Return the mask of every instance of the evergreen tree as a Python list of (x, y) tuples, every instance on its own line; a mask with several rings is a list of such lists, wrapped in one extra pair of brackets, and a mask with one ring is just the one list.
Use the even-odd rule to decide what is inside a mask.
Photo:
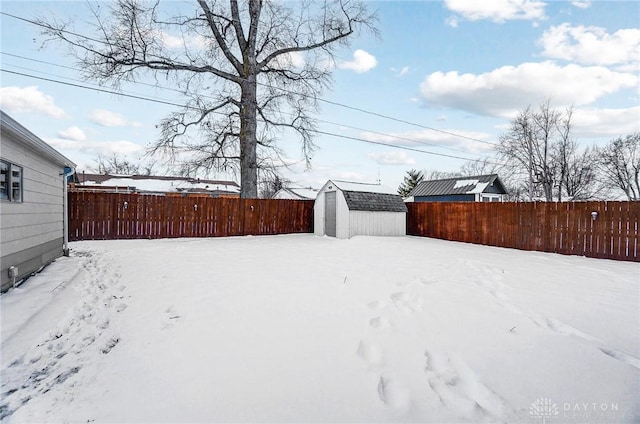
[(414, 169), (407, 171), (407, 175), (404, 178), (404, 182), (398, 187), (398, 192), (401, 196), (406, 197), (418, 184), (424, 180), (424, 176), (422, 171), (418, 171)]

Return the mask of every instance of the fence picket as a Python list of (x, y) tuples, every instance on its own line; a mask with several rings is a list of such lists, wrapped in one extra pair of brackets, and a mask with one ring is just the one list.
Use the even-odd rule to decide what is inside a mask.
[[(640, 202), (576, 202), (554, 203), (538, 202), (487, 204), (457, 202), (445, 203), (436, 202), (408, 203), (407, 234), (421, 236), (529, 250), (535, 250), (640, 262)], [(594, 210), (599, 215), (594, 220), (591, 214)]]
[(209, 237), (292, 233), (313, 231), (313, 201), (291, 200), (278, 200), (182, 197), (113, 193), (69, 192), (69, 241), (146, 238)]

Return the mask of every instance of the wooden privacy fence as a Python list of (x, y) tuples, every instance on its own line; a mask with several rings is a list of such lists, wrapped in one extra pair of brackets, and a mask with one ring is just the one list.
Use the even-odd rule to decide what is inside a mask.
[(640, 202), (604, 202), (582, 202), (548, 203), (544, 202), (522, 203), (424, 202), (408, 203), (407, 234), (495, 246), (619, 260), (640, 261)]
[(313, 232), (313, 201), (295, 200), (273, 200), (199, 197), (177, 197), (130, 194), (80, 192), (69, 192), (69, 240), (144, 239), (186, 237), (208, 237), (294, 233)]

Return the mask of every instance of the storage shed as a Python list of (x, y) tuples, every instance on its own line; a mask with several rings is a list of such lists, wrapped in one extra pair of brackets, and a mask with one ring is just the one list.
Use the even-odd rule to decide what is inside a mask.
[(347, 239), (357, 235), (386, 236), (406, 236), (406, 215), (407, 209), (402, 199), (394, 189), (380, 185), (359, 183), (334, 180), (329, 180), (322, 188), (317, 195), (314, 206), (314, 233), (319, 236), (326, 235), (343, 239)]
[(73, 172), (75, 164), (0, 110), (1, 124), (0, 149), (0, 290), (5, 291), (13, 285), (56, 258), (62, 255), (66, 248), (67, 237), (66, 218), (67, 205), (66, 200), (67, 179)]

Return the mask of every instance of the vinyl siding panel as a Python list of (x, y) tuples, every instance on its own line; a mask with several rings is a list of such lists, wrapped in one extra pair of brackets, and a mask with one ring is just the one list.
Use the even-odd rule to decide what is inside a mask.
[(350, 230), (350, 236), (362, 235), (381, 236), (402, 236), (406, 235), (406, 214), (403, 212), (382, 212), (360, 211), (351, 211), (349, 216)]
[(21, 275), (27, 275), (62, 253), (64, 214), (64, 184), (61, 165), (53, 163), (11, 137), (3, 130), (1, 142), (0, 157), (4, 160), (22, 167), (23, 202), (0, 201), (0, 247), (2, 275), (1, 283), (4, 290), (8, 279), (6, 269), (12, 265), (18, 266)]
[[(5, 245), (13, 241), (18, 241), (29, 238), (36, 238), (40, 235), (42, 235), (40, 242), (50, 241), (53, 238), (58, 238), (63, 235), (62, 231), (63, 227), (63, 221), (55, 221), (53, 222), (41, 222), (28, 225), (20, 225), (6, 228), (2, 230), (3, 239), (2, 243), (3, 247), (3, 254), (12, 253), (10, 249), (6, 252)], [(51, 233), (59, 233), (52, 236)], [(38, 217), (38, 221), (42, 218)]]

